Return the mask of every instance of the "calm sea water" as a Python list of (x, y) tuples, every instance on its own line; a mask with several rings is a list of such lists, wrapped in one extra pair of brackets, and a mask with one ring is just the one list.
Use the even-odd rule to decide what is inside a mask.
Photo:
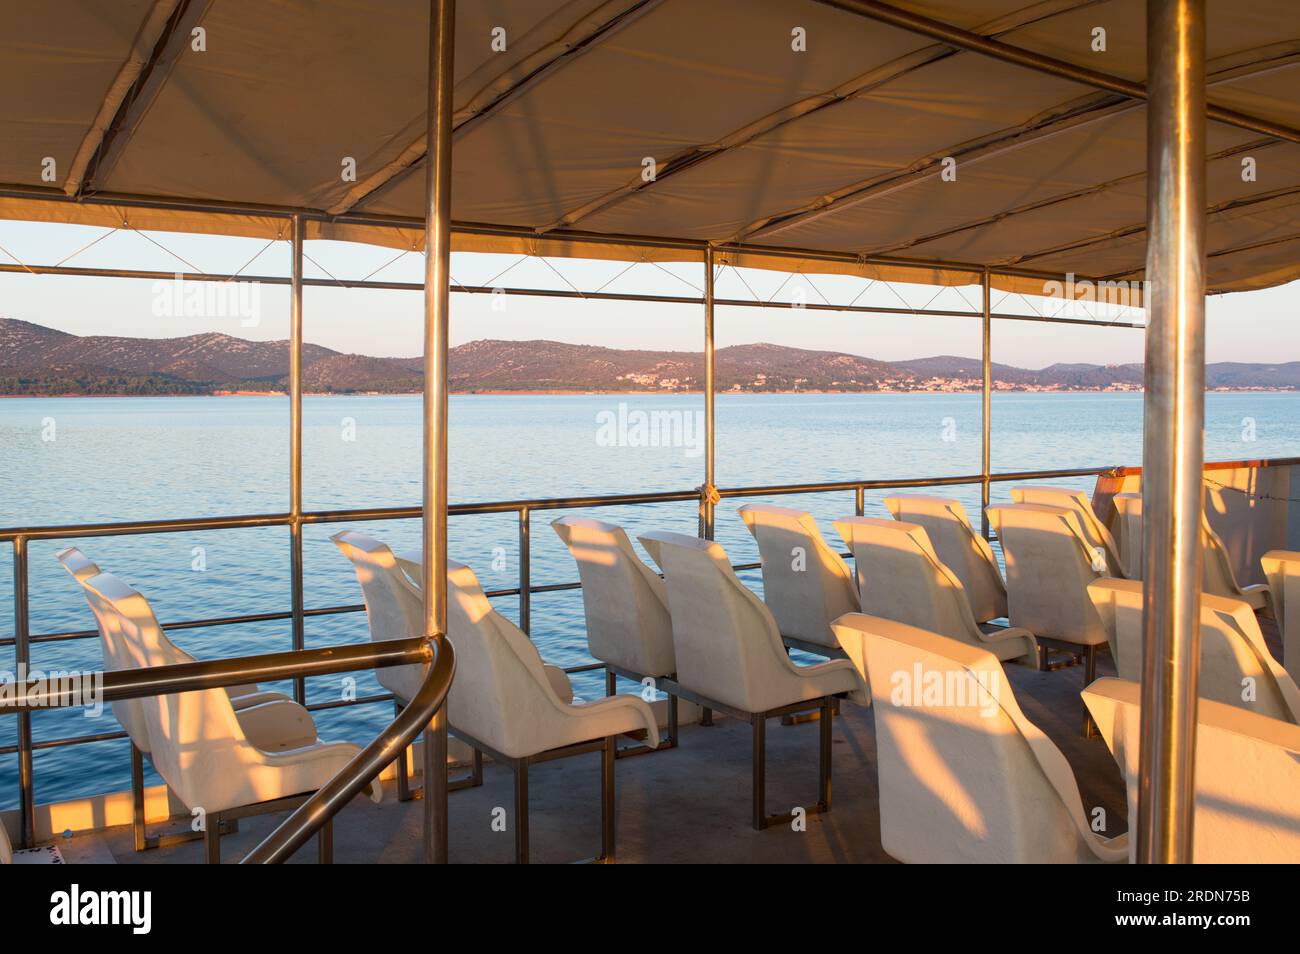
[[(157, 518), (284, 512), (288, 505), (288, 408), (283, 398), (0, 399), (0, 525), (10, 527)], [(455, 396), (451, 401), (450, 500), (459, 502), (689, 489), (702, 481), (703, 462), (698, 441), (703, 405), (699, 396)], [(717, 401), (717, 482), (725, 488), (803, 482), (972, 474), (980, 469), (979, 395), (723, 395)], [(80, 546), (145, 593), (164, 622), (288, 609), (290, 604), (288, 530), (273, 528), (87, 539)], [(420, 502), (419, 398), (322, 396), (304, 400), (304, 494), (307, 510), (410, 505)], [(996, 394), (992, 402), (994, 471), (1103, 466), (1140, 462), (1140, 394)], [(1207, 396), (1208, 459), (1300, 455), (1300, 394), (1234, 393)], [(130, 768), (124, 740), (37, 751), (35, 769), (37, 803), (127, 788)], [(450, 555), (474, 568), (486, 589), (517, 585), (519, 531), (513, 514), (452, 518)], [(35, 635), (89, 629), (94, 623), (80, 591), (53, 558), (62, 542), (30, 544), (30, 619)], [(586, 661), (580, 591), (534, 595), (531, 629), (544, 657), (562, 666)], [(339, 527), (309, 525), (303, 532), (307, 607), (361, 602), (352, 568), (328, 539)], [(291, 646), (287, 621), (175, 632), (174, 640), (200, 658), (275, 651)], [(655, 528), (695, 533), (696, 507), (688, 503), (600, 509), (599, 515), (635, 533)], [(532, 556), (533, 584), (576, 580), (573, 563), (547, 524), (561, 513), (534, 512)], [(319, 712), (321, 737), (366, 742), (392, 715), (387, 705)], [(91, 720), (79, 712), (40, 712), (33, 719), (36, 742), (116, 730), (110, 713)], [(98, 668), (98, 640), (42, 642), (32, 648), (35, 668)], [(308, 619), (306, 635), (310, 647), (367, 639), (364, 614)], [(756, 548), (728, 499), (718, 510), (717, 536), (737, 563), (757, 561)], [(830, 520), (853, 512), (851, 492), (770, 499), (809, 510), (833, 538)], [(679, 446), (639, 446), (638, 412), (664, 414)], [(418, 521), (392, 521), (361, 526), (397, 548), (419, 546)], [(11, 550), (1, 547), (0, 634), (12, 636)], [(0, 809), (17, 804), (17, 761), (13, 754), (0, 756)], [(311, 681), (309, 701), (339, 699), (343, 676)], [(977, 518), (978, 485), (950, 488)], [(577, 678), (579, 694), (601, 694), (598, 675)], [(357, 674), (359, 696), (380, 691), (371, 673)], [(867, 513), (885, 516), (879, 493), (867, 495)], [(12, 720), (0, 730), (0, 747), (17, 742)], [(13, 671), (13, 647), (2, 646), (0, 669)], [(517, 599), (502, 598), (497, 608), (517, 619)], [(1059, 482), (1091, 489), (1088, 479)], [(742, 577), (758, 590), (758, 572)]]

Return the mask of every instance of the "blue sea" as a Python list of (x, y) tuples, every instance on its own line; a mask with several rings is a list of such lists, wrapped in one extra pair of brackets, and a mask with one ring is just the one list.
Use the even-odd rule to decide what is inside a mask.
[[(288, 508), (288, 402), (276, 397), (0, 399), (0, 527), (285, 512)], [(462, 396), (451, 398), (450, 500), (464, 502), (691, 489), (703, 482), (702, 398), (696, 395)], [(717, 398), (717, 485), (724, 487), (973, 474), (980, 470), (980, 396), (973, 394), (727, 395)], [(100, 565), (124, 577), (148, 597), (163, 622), (289, 609), (289, 530), (275, 528), (86, 539), (79, 544)], [(304, 399), (304, 499), (306, 510), (419, 505), (420, 497), (420, 398), (404, 396), (318, 396)], [(1019, 393), (993, 396), (993, 468), (995, 472), (1137, 464), (1141, 455), (1142, 395)], [(1207, 458), (1217, 460), (1300, 455), (1300, 394), (1248, 392), (1207, 395)], [(37, 804), (127, 788), (129, 781), (128, 749), (121, 739), (35, 752)], [(453, 517), (450, 528), (450, 556), (473, 567), (487, 590), (518, 585), (518, 525), (514, 514)], [(54, 559), (62, 541), (30, 543), (30, 621), (33, 635), (92, 629), (94, 621), (77, 587)], [(587, 661), (580, 590), (533, 596), (532, 634), (546, 660), (565, 666)], [(353, 571), (328, 538), (339, 526), (319, 525), (304, 528), (305, 601), (308, 608), (361, 602)], [(290, 624), (285, 621), (173, 632), (175, 641), (201, 659), (290, 649)], [(600, 508), (598, 515), (635, 533), (656, 528), (695, 533), (696, 505), (687, 503)], [(533, 511), (532, 578), (534, 585), (577, 580), (573, 563), (547, 524), (562, 512)], [(389, 704), (320, 711), (316, 717), (322, 738), (366, 742), (392, 717)], [(95, 719), (74, 711), (34, 714), (35, 743), (116, 730), (109, 711)], [(98, 639), (36, 643), (32, 666), (43, 669), (99, 668)], [(717, 512), (717, 537), (736, 563), (757, 561), (757, 551), (734, 510), (746, 501), (728, 498)], [(367, 639), (364, 613), (308, 619), (308, 647)], [(764, 499), (812, 511), (832, 539), (831, 519), (853, 513), (851, 491)], [(13, 637), (12, 550), (0, 546), (0, 636)], [(419, 546), (418, 520), (355, 525), (399, 548)], [(17, 756), (0, 754), (0, 809), (18, 804)], [(308, 701), (338, 700), (345, 676), (311, 680)], [(948, 488), (978, 521), (979, 487)], [(600, 674), (574, 677), (580, 696), (602, 694)], [(372, 673), (358, 673), (357, 695), (380, 692)], [(16, 719), (0, 730), (0, 748), (16, 744)], [(867, 513), (883, 516), (882, 493), (867, 493)], [(517, 619), (518, 599), (497, 599), (501, 613)], [(1, 646), (0, 669), (14, 670), (13, 646)], [(1053, 481), (1091, 490), (1092, 478)], [(1005, 500), (1009, 484), (994, 485), (994, 500)], [(759, 590), (759, 573), (741, 575)]]

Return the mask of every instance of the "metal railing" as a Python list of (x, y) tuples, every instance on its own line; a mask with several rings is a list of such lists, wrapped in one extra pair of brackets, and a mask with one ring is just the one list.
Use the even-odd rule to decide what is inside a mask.
[[(0, 646), (16, 646), (18, 660), (29, 664), (32, 645), (99, 637), (98, 630), (29, 634), (28, 547), (29, 541), (215, 530), (250, 527), (289, 526), (289, 514), (270, 514), (0, 529), (0, 540), (13, 543), (17, 636), (0, 639)], [(682, 502), (702, 502), (701, 489), (690, 490), (527, 499), (456, 504), (448, 508), (451, 515), (516, 514), (520, 544), (517, 586), (485, 591), (490, 598), (518, 597), (519, 625), (526, 633), (531, 629), (531, 595), (581, 589), (578, 581), (534, 585), (531, 581), (531, 520), (532, 512)], [(198, 688), (286, 678), (297, 680), (376, 666), (399, 665), (412, 661), (403, 657), (393, 661), (371, 642), (191, 664), (190, 669), (216, 679), (227, 673), (239, 676), (231, 682), (210, 682), (183, 687)], [(867, 491), (964, 486), (1102, 475), (1116, 477), (1141, 473), (1141, 467), (1088, 467), (919, 478), (820, 482), (717, 488), (720, 499), (848, 492), (854, 493), (854, 512), (863, 514)], [(0, 747), (0, 756), (19, 754), (21, 799), (30, 807), (33, 800), (32, 752), (126, 738), (124, 730), (33, 741), (30, 732), (30, 706), (0, 704), (0, 715), (16, 712), (20, 721), (19, 743)], [(306, 512), (300, 519), (306, 524), (400, 520), (420, 518), (419, 506)], [(185, 630), (294, 619), (292, 610), (176, 621), (161, 624), (165, 631)], [(392, 701), (392, 694), (384, 693), (349, 699), (305, 703), (310, 712)], [(1206, 463), (1206, 470), (1300, 465), (1300, 457)], [(364, 603), (302, 609), (305, 619), (365, 611)], [(418, 734), (413, 715), (395, 736), (396, 722), (381, 737), (390, 752), (398, 736)], [(594, 662), (564, 667), (569, 674), (601, 670), (605, 664)], [(421, 639), (393, 643), (388, 650), (404, 654)], [(332, 792), (321, 803), (313, 800), (312, 819), (336, 797)], [(180, 678), (187, 667), (170, 667), (160, 680)], [(266, 846), (267, 861), (294, 848)], [(107, 673), (104, 689), (118, 685), (124, 673)], [(759, 563), (735, 564), (737, 571), (758, 569)], [(127, 680), (123, 685), (152, 684)], [(297, 659), (296, 669), (284, 668)], [(295, 848), (306, 838), (292, 840)]]
[[(284, 513), (0, 529), (0, 540), (13, 543), (15, 594), (15, 636), (0, 640), (0, 647), (15, 646), (15, 662), (30, 666), (32, 647), (38, 644), (97, 638), (98, 630), (34, 634), (29, 632), (28, 545), (31, 541), (267, 527), (292, 527), (293, 516)], [(519, 598), (519, 626), (530, 632), (532, 595), (579, 589), (578, 581), (536, 585), (531, 582), (531, 516), (534, 511), (688, 502), (705, 503), (700, 487), (688, 490), (626, 494), (596, 495), (469, 503), (449, 506), (449, 515), (515, 513), (518, 523), (520, 548), (517, 586), (486, 591), (490, 598)], [(717, 488), (721, 499), (853, 491), (856, 511), (861, 514), (866, 491), (981, 484), (985, 482), (1089, 476), (1106, 471), (1100, 467), (983, 475), (972, 474), (943, 477), (848, 481)], [(0, 756), (19, 755), (20, 805), (26, 839), (30, 839), (34, 806), (33, 752), (125, 738), (126, 732), (117, 731), (33, 741), (30, 711), (18, 711), (19, 729), (17, 744), (0, 747)], [(420, 518), (420, 507), (394, 507), (305, 512), (299, 518), (304, 525)], [(187, 630), (272, 621), (294, 621), (295, 610), (222, 616), (162, 623), (164, 630)], [(392, 701), (389, 693), (375, 694), (347, 700), (307, 703), (304, 690), (299, 699), (310, 712)], [(305, 609), (299, 600), (294, 607), (303, 619), (365, 611), (364, 604), (348, 604)], [(602, 662), (565, 667), (570, 674), (603, 669)], [(308, 677), (322, 673), (293, 673), (294, 685), (303, 685)], [(753, 563), (736, 565), (737, 571), (758, 568)], [(295, 587), (302, 587), (301, 575), (295, 574)], [(295, 639), (295, 650), (303, 651)]]

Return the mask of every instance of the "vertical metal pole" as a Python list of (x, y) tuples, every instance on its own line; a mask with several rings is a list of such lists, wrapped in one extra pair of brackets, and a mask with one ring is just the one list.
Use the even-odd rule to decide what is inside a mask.
[(855, 488), (855, 515), (861, 517), (865, 515), (865, 488), (860, 485)]
[[(28, 605), (28, 563), (27, 540), (19, 535), (13, 539), (14, 618), (15, 632), (15, 663), (20, 681), (28, 678), (31, 659)], [(19, 780), (20, 788), (20, 845), (25, 849), (35, 845), (34, 826), (34, 791), (32, 730), (30, 710), (18, 713)]]
[(991, 448), (991, 398), (992, 384), (991, 361), (991, 274), (986, 268), (982, 275), (982, 396), (981, 413), (982, 417), (981, 472), (981, 532), (985, 539), (989, 538), (989, 524), (987, 510), (990, 500)]
[(1148, 224), (1144, 447), (1142, 483), (1144, 520), (1144, 649), (1137, 838), (1137, 861), (1149, 863), (1191, 862), (1201, 577), (1200, 530), (1202, 495), (1204, 392), (1205, 74), (1205, 0), (1148, 0)]
[(714, 538), (714, 505), (711, 497), (715, 483), (715, 388), (714, 323), (714, 250), (711, 244), (706, 246), (704, 256), (705, 282), (704, 289), (704, 383), (705, 415), (704, 432), (705, 454), (705, 480), (701, 495), (700, 514), (700, 536), (709, 539)]
[[(292, 636), (293, 650), (305, 649), (305, 630), (302, 532), (302, 399), (301, 366), (303, 335), (303, 227), (301, 215), (294, 213), (291, 225), (291, 297), (289, 350), (290, 443), (290, 497)], [(294, 679), (294, 694), (297, 702), (304, 705), (306, 693), (304, 677)]]
[(530, 510), (527, 506), (519, 508), (519, 627), (525, 634), (530, 634), (531, 568), (530, 523)]
[[(425, 636), (445, 640), (447, 625), (447, 456), (450, 234), (451, 210), (451, 147), (455, 0), (431, 0), (428, 91), (424, 365), (423, 440), (423, 579)], [(426, 862), (447, 863), (447, 712), (444, 704), (424, 734), (424, 834)]]

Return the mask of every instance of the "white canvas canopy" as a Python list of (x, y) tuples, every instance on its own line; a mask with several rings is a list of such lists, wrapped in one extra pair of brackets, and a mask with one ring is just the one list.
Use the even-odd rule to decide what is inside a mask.
[[(822, 269), (945, 283), (972, 281), (968, 271), (893, 272), (892, 259), (1009, 270), (994, 283), (1040, 289), (1045, 274), (1120, 279), (1140, 278), (1146, 249), (1146, 119), (1143, 99), (1003, 60), (884, 22), (870, 13), (884, 4), (772, 0), (484, 0), (460, 3), (456, 21), (452, 214), (457, 248), (627, 258), (698, 259), (701, 242), (719, 243), (725, 260), (752, 266), (791, 267), (753, 250), (774, 248), (831, 253)], [(426, 0), (119, 0), (96, 2), (3, 0), (0, 28), (0, 217), (275, 237), (287, 234), (286, 209), (308, 213), (307, 235), (419, 248), (423, 242), (429, 6)], [(1210, 0), (1207, 50), (1210, 103), (1283, 129), (1281, 137), (1212, 118), (1207, 136), (1209, 289), (1221, 291), (1264, 287), (1300, 277), (1300, 145), (1284, 134), (1300, 124), (1300, 9), (1293, 0)], [(901, 0), (892, 7), (1140, 87), (1145, 81), (1145, 5), (1127, 0)], [(632, 249), (627, 237), (673, 240)], [(604, 240), (574, 245), (568, 234)]]

